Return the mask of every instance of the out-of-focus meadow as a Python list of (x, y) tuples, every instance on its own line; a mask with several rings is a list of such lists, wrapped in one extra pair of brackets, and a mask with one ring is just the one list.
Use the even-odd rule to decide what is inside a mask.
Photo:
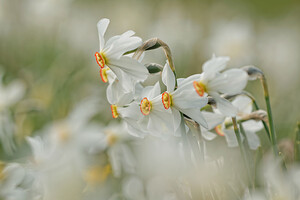
[[(94, 54), (99, 47), (96, 25), (99, 19), (105, 17), (110, 18), (112, 22), (107, 35), (119, 34), (129, 29), (135, 30), (136, 34), (145, 40), (154, 37), (158, 37), (167, 43), (172, 50), (178, 77), (186, 77), (195, 73), (200, 73), (202, 64), (214, 54), (218, 56), (231, 56), (230, 67), (240, 67), (251, 64), (261, 68), (264, 72), (268, 80), (276, 130), (279, 138), (293, 137), (296, 122), (300, 119), (300, 109), (299, 105), (300, 93), (300, 55), (300, 2), (291, 0), (285, 1), (273, 0), (261, 1), (257, 0), (249, 1), (228, 0), (224, 1), (202, 1), (158, 0), (148, 1), (130, 0), (126, 1), (90, 0), (25, 0), (21, 1), (13, 0), (0, 0), (0, 72), (4, 75), (3, 80), (4, 86), (14, 80), (20, 80), (25, 86), (25, 93), (19, 103), (13, 106), (17, 128), (17, 145), (26, 147), (24, 137), (35, 134), (51, 121), (65, 118), (74, 105), (85, 98), (92, 96), (100, 101), (96, 108), (99, 113), (92, 119), (97, 122), (107, 124), (112, 120), (110, 108), (105, 96), (105, 84), (101, 82), (99, 75), (99, 68), (95, 61)], [(258, 83), (249, 83), (248, 88), (257, 98), (259, 104), (264, 108), (263, 93)], [(165, 60), (162, 51), (156, 51), (151, 54), (156, 56), (156, 61), (163, 64)], [(0, 155), (1, 160), (16, 158), (22, 155), (23, 150), (14, 156)], [(145, 62), (150, 61), (146, 54)]]
[[(253, 0), (249, 1), (227, 0), (223, 1), (195, 0), (154, 0), (150, 1), (138, 0), (0, 0), (0, 176), (0, 199), (14, 195), (27, 199), (69, 199), (148, 199), (196, 199), (235, 199), (247, 196), (252, 186), (248, 185), (244, 166), (238, 148), (227, 148), (224, 137), (216, 136), (216, 142), (203, 142), (202, 161), (193, 148), (199, 145), (192, 134), (180, 138), (174, 137), (168, 141), (156, 140), (151, 136), (143, 141), (126, 133), (120, 119), (113, 119), (110, 107), (106, 97), (106, 84), (102, 82), (94, 55), (99, 49), (98, 34), (96, 24), (102, 18), (109, 18), (111, 22), (106, 34), (107, 38), (124, 32), (131, 29), (144, 40), (157, 37), (167, 43), (171, 49), (178, 77), (187, 77), (193, 74), (202, 72), (202, 64), (213, 56), (230, 56), (229, 68), (253, 65), (263, 70), (268, 81), (274, 121), (279, 143), (288, 148), (282, 151), (289, 156), (294, 157), (292, 144), (279, 141), (285, 138), (294, 139), (296, 124), (300, 119), (300, 22), (300, 2), (295, 0)], [(266, 176), (259, 175), (257, 162), (270, 151), (270, 143), (264, 131), (260, 131), (261, 147), (256, 151), (249, 151), (250, 167), (258, 177), (248, 177), (258, 189), (263, 190), (264, 181), (269, 179), (275, 190), (287, 194), (293, 190), (297, 193), (300, 184), (295, 188), (290, 189), (286, 183), (297, 182), (299, 174), (295, 167), (281, 177), (271, 161), (262, 171)], [(249, 81), (246, 90), (251, 92), (262, 109), (266, 110), (262, 89), (259, 81)], [(156, 62), (164, 65), (166, 59), (161, 49), (147, 52), (142, 63)], [(208, 165), (200, 165), (195, 168), (185, 163), (201, 163), (204, 159)], [(186, 150), (185, 143), (190, 144), (191, 148)], [(259, 183), (261, 177), (265, 178)]]

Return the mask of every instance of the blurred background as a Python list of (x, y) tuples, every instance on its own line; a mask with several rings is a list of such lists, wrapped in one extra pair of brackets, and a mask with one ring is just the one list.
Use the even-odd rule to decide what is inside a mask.
[[(34, 134), (51, 121), (65, 118), (74, 105), (89, 96), (97, 96), (101, 102), (97, 108), (99, 112), (93, 120), (106, 124), (112, 120), (110, 108), (105, 96), (106, 84), (102, 83), (99, 74), (99, 67), (95, 61), (94, 54), (98, 50), (99, 46), (96, 24), (98, 20), (105, 17), (111, 20), (106, 37), (122, 33), (129, 29), (134, 30), (144, 41), (153, 37), (158, 37), (167, 43), (172, 50), (178, 77), (186, 77), (192, 74), (201, 72), (202, 64), (214, 54), (218, 56), (231, 56), (230, 67), (241, 67), (247, 65), (255, 65), (263, 70), (268, 80), (275, 125), (279, 138), (293, 137), (296, 122), (300, 119), (300, 108), (299, 104), (300, 94), (300, 23), (300, 2), (295, 0), (264, 0), (240, 1), (236, 0), (214, 1), (205, 0), (201, 1), (195, 0), (154, 0), (150, 1), (136, 0), (25, 0), (0, 0), (0, 71), (3, 77), (3, 86), (8, 85), (15, 80), (20, 80), (26, 89), (24, 95), (18, 103), (12, 106), (17, 129), (17, 145), (24, 145), (24, 137)], [(248, 83), (248, 89), (257, 99), (260, 106), (264, 108), (263, 94), (259, 81)], [(164, 65), (165, 59), (161, 50), (157, 50), (146, 55), (144, 62), (157, 62)], [(19, 153), (11, 157), (7, 155), (0, 154), (2, 160), (14, 158), (23, 154)]]

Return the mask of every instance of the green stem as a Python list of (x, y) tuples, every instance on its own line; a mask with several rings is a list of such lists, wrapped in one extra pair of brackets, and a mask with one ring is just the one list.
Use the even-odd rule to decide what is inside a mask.
[[(252, 174), (251, 171), (253, 171), (253, 162), (249, 162), (248, 158), (252, 157), (249, 155), (249, 151), (246, 151), (245, 146), (244, 146), (244, 150), (246, 158), (245, 157), (246, 163), (246, 167), (248, 171), (248, 172), (250, 175)], [(245, 132), (245, 131), (242, 125), (242, 122), (239, 122), (239, 127), (242, 134), (245, 138), (245, 141), (248, 142)], [(249, 179), (252, 189), (256, 188), (254, 187), (255, 183), (255, 176), (253, 177), (254, 176), (250, 176)], [(248, 148), (247, 149), (250, 147), (247, 145)], [(243, 143), (241, 144), (245, 145)]]
[(234, 131), (236, 135), (240, 150), (244, 163), (248, 176), (249, 181), (253, 182), (251, 180), (252, 175), (251, 177), (251, 173), (248, 163), (247, 156), (245, 148), (241, 138), (240, 131), (239, 131), (236, 119), (236, 117), (232, 117), (233, 127), (234, 127)]
[(294, 147), (295, 145), (294, 149), (295, 147), (295, 161), (299, 162), (300, 160), (300, 122), (298, 122), (297, 125), (296, 135), (295, 142)]
[(265, 100), (267, 108), (268, 116), (269, 125), (270, 131), (270, 137), (272, 145), (273, 152), (276, 158), (279, 155), (277, 145), (276, 133), (275, 132), (273, 120), (271, 109), (271, 107), (269, 95), (267, 84), (267, 82), (264, 75), (263, 77), (262, 75), (261, 79), (260, 79), (263, 86)]
[[(251, 97), (252, 102), (254, 106), (255, 110), (259, 110), (260, 109), (254, 97), (249, 93), (245, 91), (244, 90), (244, 94), (248, 96), (250, 99)], [(266, 122), (262, 120), (263, 125), (265, 130), (267, 133), (267, 135), (270, 141), (271, 141), (271, 136), (268, 126)]]

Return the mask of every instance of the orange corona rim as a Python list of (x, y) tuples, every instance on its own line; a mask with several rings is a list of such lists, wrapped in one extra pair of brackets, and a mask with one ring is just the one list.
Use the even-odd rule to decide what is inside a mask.
[(98, 52), (96, 52), (95, 55), (96, 61), (98, 65), (102, 68), (104, 68), (105, 64), (105, 60), (104, 55)]
[(205, 92), (206, 92), (206, 88), (204, 84), (201, 82), (194, 81), (193, 84), (194, 88), (199, 96), (203, 97)]
[(117, 111), (117, 106), (115, 105), (111, 105), (111, 109), (113, 118), (118, 118), (119, 115)]
[(107, 71), (108, 70), (110, 69), (108, 68), (101, 68), (100, 71), (100, 76), (102, 80), (104, 83), (108, 82)]
[(221, 136), (224, 136), (225, 134), (222, 130), (222, 125), (221, 124), (215, 127), (215, 129), (216, 133)]
[(171, 105), (171, 95), (169, 93), (165, 92), (162, 94), (162, 102), (165, 109), (169, 109)]
[(149, 115), (151, 110), (152, 106), (151, 102), (145, 97), (146, 98), (143, 98), (140, 105), (140, 109), (143, 115)]

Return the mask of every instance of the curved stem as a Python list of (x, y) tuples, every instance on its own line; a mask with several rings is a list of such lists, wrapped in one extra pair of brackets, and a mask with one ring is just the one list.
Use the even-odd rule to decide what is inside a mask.
[[(243, 91), (243, 94), (249, 97), (249, 99), (250, 97), (254, 106), (255, 110), (259, 110), (260, 109), (255, 99), (249, 92)], [(263, 125), (265, 130), (267, 133), (267, 135), (270, 141), (271, 141), (271, 136), (268, 126), (266, 122), (262, 120)]]

